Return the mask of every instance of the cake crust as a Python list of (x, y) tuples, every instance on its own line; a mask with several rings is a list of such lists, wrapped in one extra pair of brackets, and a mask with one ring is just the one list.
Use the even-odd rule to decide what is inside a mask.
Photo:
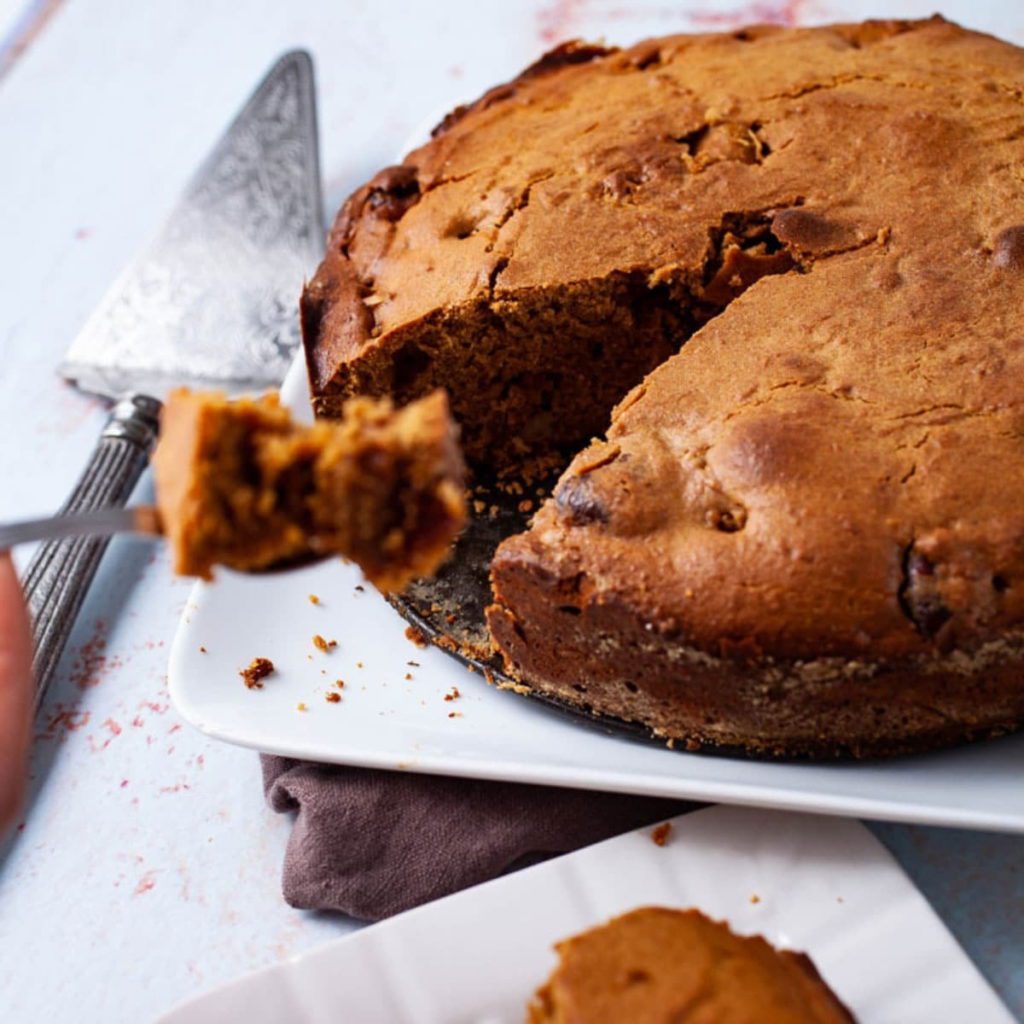
[[(495, 555), (489, 626), (510, 676), (585, 709), (643, 722), (668, 739), (782, 755), (888, 755), (1009, 731), (1024, 723), (1024, 477), (1020, 473), (1024, 419), (1024, 262), (1023, 51), (935, 19), (794, 29), (760, 26), (732, 33), (651, 40), (621, 52), (571, 45), (445, 122), (431, 142), (357, 192), (338, 216), (328, 257), (304, 297), (305, 333), (317, 408), (327, 414), (349, 391), (411, 393), (447, 378), (465, 426), (469, 459), (513, 460), (539, 438), (563, 445), (604, 434), (575, 457), (527, 533), (506, 540)], [(475, 408), (474, 374), (504, 397)]]

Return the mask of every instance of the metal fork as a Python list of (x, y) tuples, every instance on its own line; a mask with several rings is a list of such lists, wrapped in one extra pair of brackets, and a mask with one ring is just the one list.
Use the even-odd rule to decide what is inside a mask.
[(71, 538), (81, 536), (106, 537), (122, 533), (140, 533), (155, 536), (162, 536), (160, 518), (156, 508), (149, 506), (138, 506), (129, 508), (113, 507), (81, 512), (72, 512), (60, 515), (19, 522), (0, 526), (0, 550), (24, 543)]

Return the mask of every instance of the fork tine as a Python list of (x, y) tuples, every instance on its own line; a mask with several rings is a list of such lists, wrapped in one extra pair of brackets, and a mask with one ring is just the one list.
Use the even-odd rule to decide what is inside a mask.
[(134, 532), (156, 535), (161, 533), (157, 511), (147, 505), (130, 508), (109, 508), (24, 521), (0, 526), (0, 549), (12, 547), (17, 544), (79, 536), (108, 536), (119, 533)]

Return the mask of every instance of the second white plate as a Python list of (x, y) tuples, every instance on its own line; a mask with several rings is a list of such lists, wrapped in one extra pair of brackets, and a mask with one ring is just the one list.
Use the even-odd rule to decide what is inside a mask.
[(880, 844), (859, 823), (718, 807), (677, 818), (665, 846), (654, 845), (650, 829), (630, 833), (422, 907), (200, 997), (163, 1018), (161, 1024), (205, 1024), (241, 1019), (250, 1024), (322, 1024), (343, 1019), (371, 1024), (519, 1024), (527, 1001), (554, 965), (553, 942), (640, 905), (695, 906), (743, 933), (761, 933), (776, 945), (807, 951), (828, 983), (864, 1024), (924, 1024), (936, 1021), (971, 1021), (977, 1024), (1009, 1024), (1011, 1017), (921, 896)]

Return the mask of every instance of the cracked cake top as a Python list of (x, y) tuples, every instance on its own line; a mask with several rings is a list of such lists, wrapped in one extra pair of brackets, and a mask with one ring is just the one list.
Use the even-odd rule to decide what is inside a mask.
[[(1024, 433), (1024, 52), (937, 19), (791, 30), (762, 26), (730, 34), (668, 37), (616, 51), (570, 43), (441, 124), (430, 142), (356, 192), (337, 217), (325, 261), (305, 296), (305, 331), (313, 387), (319, 399), (430, 319), (448, 325), (470, 308), (500, 317), (508, 304), (541, 292), (549, 305), (581, 284), (625, 276), (684, 311), (695, 334), (617, 406), (607, 437), (578, 456), (529, 532), (505, 543), (497, 559), (541, 566), (547, 575), (587, 582), (570, 600), (611, 596), (656, 628), (716, 654), (733, 642), (776, 657), (896, 657), (998, 637), (1024, 617), (1024, 484), (1019, 471)], [(436, 355), (430, 337), (418, 340), (424, 360)]]

